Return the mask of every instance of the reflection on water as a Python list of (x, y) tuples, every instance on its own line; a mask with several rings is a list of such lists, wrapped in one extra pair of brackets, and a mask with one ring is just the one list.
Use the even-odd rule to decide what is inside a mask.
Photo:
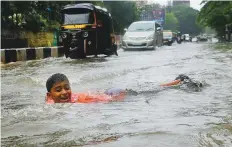
[(199, 145), (200, 147), (211, 146), (219, 146), (217, 147), (224, 146), (231, 146), (232, 142), (231, 143), (232, 133), (232, 120), (231, 116), (226, 116), (228, 117), (224, 117), (222, 121), (218, 123), (211, 123), (207, 125), (212, 126), (213, 129), (204, 134), (200, 133), (199, 136)]
[(103, 57), (102, 56), (98, 57), (89, 57), (82, 59), (71, 59), (69, 58), (65, 60), (67, 61), (63, 61), (63, 64), (68, 64), (72, 65), (73, 63), (73, 65), (80, 64), (87, 64), (93, 62), (97, 63), (97, 62), (101, 63), (102, 62), (106, 62), (107, 61), (107, 57)]
[[(139, 52), (134, 51), (130, 52), (125, 52), (119, 49), (119, 57), (114, 56), (110, 57), (90, 57), (85, 59), (77, 60), (61, 58), (50, 58), (32, 61), (12, 63), (5, 65), (1, 65), (1, 75), (2, 81), (1, 97), (2, 99), (1, 106), (2, 117), (1, 115), (2, 131), (1, 137), (3, 146), (28, 146), (32, 145), (53, 146), (158, 146), (166, 147), (175, 146), (181, 147), (214, 146), (231, 145), (231, 119), (224, 120), (225, 117), (231, 114), (232, 90), (232, 63), (230, 50), (222, 44), (214, 46), (208, 43), (203, 44), (199, 43), (183, 43), (159, 48), (155, 51)], [(128, 90), (128, 95), (124, 101), (101, 104), (65, 104), (45, 105), (45, 99), (46, 91), (45, 84), (48, 77), (57, 72), (64, 73), (69, 79), (72, 85), (73, 92), (82, 92), (103, 90), (114, 87), (122, 88)], [(185, 74), (194, 79), (205, 82), (202, 90), (197, 92), (182, 86), (175, 86), (167, 88), (159, 87), (159, 84), (165, 83), (174, 80), (178, 74)]]

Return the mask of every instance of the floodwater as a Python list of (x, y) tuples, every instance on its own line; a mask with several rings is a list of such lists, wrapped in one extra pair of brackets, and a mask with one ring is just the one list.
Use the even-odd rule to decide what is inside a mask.
[[(1, 66), (1, 136), (2, 146), (29, 146), (33, 145), (40, 146), (82, 146), (115, 147), (121, 146), (130, 147), (185, 147), (212, 146), (231, 146), (232, 135), (227, 130), (223, 131), (220, 129), (215, 131), (215, 126), (219, 126), (231, 122), (229, 117), (232, 111), (232, 54), (231, 45), (204, 43), (184, 43), (171, 46), (165, 46), (158, 48), (154, 51), (127, 51), (119, 50), (119, 56), (91, 58), (80, 60), (76, 60), (61, 58), (50, 58), (41, 60), (12, 63)], [(110, 88), (116, 87), (138, 92), (138, 94), (128, 94), (124, 100), (119, 102), (84, 104), (59, 104), (49, 105), (45, 104), (46, 89), (45, 84), (48, 77), (57, 72), (64, 73), (70, 80), (73, 92), (83, 92), (104, 90)], [(200, 81), (204, 81), (205, 87), (199, 92), (178, 88), (160, 88), (158, 85), (175, 79), (180, 74), (185, 74), (192, 78)]]

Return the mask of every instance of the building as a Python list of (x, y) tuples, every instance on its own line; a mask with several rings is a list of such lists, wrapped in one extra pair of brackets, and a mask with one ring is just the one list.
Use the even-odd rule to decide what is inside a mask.
[(173, 0), (172, 6), (183, 5), (190, 7), (190, 0)]
[(167, 5), (168, 7), (172, 7), (172, 1), (171, 0), (167, 0)]
[(142, 1), (138, 1), (134, 0), (136, 1), (136, 6), (139, 8), (143, 7), (148, 4), (148, 1), (146, 0)]

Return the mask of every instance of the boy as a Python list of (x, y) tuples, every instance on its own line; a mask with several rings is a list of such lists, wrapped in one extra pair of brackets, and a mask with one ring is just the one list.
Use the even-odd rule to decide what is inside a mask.
[(46, 83), (47, 92), (46, 103), (50, 103), (48, 104), (55, 103), (82, 103), (101, 102), (108, 102), (110, 101), (123, 99), (125, 96), (125, 90), (119, 89), (115, 89), (117, 88), (107, 90), (104, 94), (97, 94), (77, 93), (72, 93), (69, 81), (67, 77), (63, 74), (59, 73), (57, 73), (48, 78), (48, 79)]
[[(52, 104), (50, 103), (82, 103), (103, 102), (108, 102), (117, 100), (121, 100), (125, 98), (125, 94), (128, 93), (134, 93), (138, 94), (139, 93), (133, 91), (120, 89), (116, 88), (112, 88), (105, 91), (104, 94), (97, 94), (77, 93), (72, 93), (69, 81), (67, 77), (63, 74), (57, 73), (48, 78), (46, 85), (47, 89), (47, 92), (46, 103)], [(181, 74), (173, 81), (165, 84), (159, 85), (164, 87), (168, 86), (181, 85), (186, 85), (189, 89), (193, 89), (195, 91), (200, 91), (203, 86), (202, 82), (195, 81), (189, 78), (188, 76)]]

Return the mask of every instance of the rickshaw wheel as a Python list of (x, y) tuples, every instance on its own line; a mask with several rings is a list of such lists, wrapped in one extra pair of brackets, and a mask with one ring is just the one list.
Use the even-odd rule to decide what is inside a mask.
[(85, 55), (84, 50), (80, 49), (82, 50), (77, 50), (76, 54), (75, 52), (76, 58), (86, 58), (86, 53)]
[(64, 48), (64, 54), (66, 58), (68, 58), (70, 53), (68, 50), (69, 49)]
[(65, 52), (65, 54), (66, 58), (70, 57), (71, 59), (75, 59), (86, 58), (86, 53), (85, 55), (84, 51), (80, 50), (76, 50), (74, 51), (69, 52), (71, 51), (69, 51)]

